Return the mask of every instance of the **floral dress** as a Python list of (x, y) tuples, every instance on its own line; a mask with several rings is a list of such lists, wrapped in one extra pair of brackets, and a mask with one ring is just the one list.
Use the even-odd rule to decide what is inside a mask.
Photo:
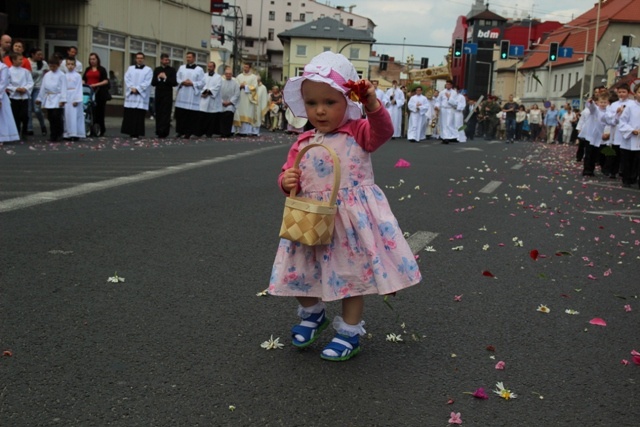
[[(421, 275), (415, 258), (381, 189), (375, 184), (370, 154), (361, 147), (351, 134), (340, 132), (328, 134), (316, 133), (313, 137), (299, 143), (300, 150), (310, 143), (324, 144), (334, 149), (340, 161), (341, 181), (337, 199), (337, 210), (333, 240), (330, 245), (312, 247), (282, 239), (279, 244), (270, 280), (269, 293), (273, 295), (317, 297), (324, 301), (329, 301), (367, 294), (389, 294), (421, 282)], [(328, 152), (320, 147), (308, 151), (300, 161), (301, 176), (299, 196), (319, 200), (329, 201), (333, 182), (334, 163)]]

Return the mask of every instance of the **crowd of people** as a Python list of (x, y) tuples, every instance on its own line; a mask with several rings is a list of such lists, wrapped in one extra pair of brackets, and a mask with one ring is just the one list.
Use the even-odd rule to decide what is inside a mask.
[[(259, 135), (261, 127), (300, 134), (308, 120), (294, 117), (288, 113), (279, 86), (273, 86), (269, 91), (248, 63), (243, 64), (242, 72), (234, 77), (231, 67), (225, 67), (222, 75), (216, 73), (216, 63), (208, 62), (206, 71), (195, 63), (196, 53), (187, 52), (185, 63), (175, 70), (167, 54), (162, 54), (159, 66), (153, 69), (146, 65), (144, 53), (135, 53), (135, 63), (126, 70), (123, 80), (124, 110), (120, 132), (134, 139), (145, 137), (145, 120), (151, 111), (156, 126), (155, 133), (157, 138), (168, 138), (171, 132), (172, 118), (175, 119), (175, 138), (205, 137), (255, 136)], [(33, 48), (28, 56), (24, 54), (24, 43), (5, 34), (1, 40), (0, 91), (2, 95), (0, 102), (0, 143), (27, 141), (33, 134), (33, 115), (38, 119), (41, 132), (50, 142), (73, 141), (93, 135), (100, 137), (106, 134), (105, 117), (106, 106), (119, 82), (102, 66), (98, 53), (90, 53), (86, 70), (76, 56), (78, 48), (70, 47), (65, 57), (57, 53), (45, 61), (42, 49)], [(90, 88), (91, 123), (86, 123), (87, 100), (83, 88)], [(49, 128), (45, 122), (43, 111), (47, 113)]]

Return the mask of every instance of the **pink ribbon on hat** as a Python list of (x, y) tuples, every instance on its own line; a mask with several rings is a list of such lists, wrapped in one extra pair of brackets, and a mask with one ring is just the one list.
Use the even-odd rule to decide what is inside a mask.
[[(303, 76), (317, 75), (328, 78), (332, 80), (341, 87), (346, 83), (346, 80), (337, 72), (330, 67), (325, 65), (313, 64), (307, 64), (304, 69)], [(346, 90), (348, 88), (343, 88)]]

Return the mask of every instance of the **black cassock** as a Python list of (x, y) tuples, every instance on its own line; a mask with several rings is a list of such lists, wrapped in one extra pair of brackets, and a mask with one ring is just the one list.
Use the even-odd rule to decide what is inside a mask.
[[(154, 70), (152, 84), (155, 88), (155, 108), (156, 130), (156, 135), (163, 138), (169, 136), (171, 124), (171, 116), (173, 100), (173, 87), (177, 86), (176, 71), (173, 67), (169, 66), (166, 67), (160, 66)], [(158, 76), (163, 71), (166, 75), (166, 79), (159, 79)]]

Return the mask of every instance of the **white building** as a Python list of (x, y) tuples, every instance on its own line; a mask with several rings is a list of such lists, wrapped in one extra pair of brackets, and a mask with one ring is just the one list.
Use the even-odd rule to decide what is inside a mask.
[[(221, 14), (212, 17), (212, 25), (220, 25), (224, 26), (226, 34), (232, 33), (231, 39), (227, 36), (224, 45), (220, 45), (217, 35), (212, 41), (212, 47), (221, 59), (226, 56), (230, 58), (233, 53), (234, 28), (241, 28), (241, 34), (238, 38), (238, 53), (242, 60), (252, 62), (256, 69), (267, 69), (272, 78), (277, 81), (283, 81), (283, 57), (284, 47), (276, 35), (317, 19), (328, 17), (332, 18), (353, 29), (366, 30), (372, 38), (375, 25), (370, 19), (353, 13), (354, 6), (345, 7), (341, 6), (332, 7), (314, 0), (225, 0), (231, 6)], [(243, 21), (237, 23), (236, 16)]]

